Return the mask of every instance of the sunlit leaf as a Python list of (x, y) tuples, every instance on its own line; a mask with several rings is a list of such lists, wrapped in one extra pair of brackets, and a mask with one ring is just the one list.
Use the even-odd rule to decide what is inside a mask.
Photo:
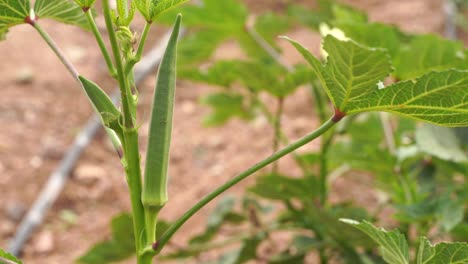
[(92, 6), (96, 0), (74, 0), (74, 2), (76, 2), (80, 7), (84, 8), (88, 8)]
[(341, 221), (345, 223), (350, 224), (365, 233), (377, 243), (379, 244), (381, 253), (385, 261), (390, 264), (409, 264), (409, 250), (407, 241), (405, 237), (397, 230), (387, 231), (382, 228), (377, 228), (368, 222), (366, 221), (362, 222), (358, 222), (354, 220), (346, 219), (341, 219)]
[(135, 0), (133, 1), (136, 7), (147, 21), (149, 22), (153, 21), (161, 14), (176, 6), (184, 3), (190, 0)]

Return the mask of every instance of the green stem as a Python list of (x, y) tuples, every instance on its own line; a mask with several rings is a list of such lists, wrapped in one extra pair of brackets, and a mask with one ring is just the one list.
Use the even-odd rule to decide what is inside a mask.
[(45, 41), (53, 51), (62, 63), (71, 74), (74, 78), (76, 80), (80, 83), (82, 82), (79, 79), (79, 74), (77, 70), (75, 68), (65, 57), (63, 53), (56, 44), (42, 27), (36, 22), (31, 22), (31, 24), (38, 32)]
[(325, 122), (325, 121), (327, 117), (325, 108), (325, 104), (321, 93), (317, 86), (312, 84), (311, 83), (310, 87), (312, 90), (314, 97), (314, 99), (315, 103), (319, 118), (320, 118), (321, 122)]
[(327, 159), (329, 149), (334, 138), (335, 132), (333, 129), (330, 134), (326, 137), (324, 137), (324, 139), (321, 144), (320, 167), (320, 179), (319, 177), (320, 185), (320, 202), (323, 207), (325, 205), (328, 198), (328, 171), (329, 173), (328, 166), (328, 157)]
[(141, 60), (143, 53), (146, 41), (147, 41), (148, 34), (150, 30), (152, 24), (151, 22), (147, 22), (144, 27), (137, 51), (134, 57), (130, 58), (125, 68), (125, 72), (127, 75), (130, 74), (134, 67), (136, 63), (137, 63)]
[(107, 49), (101, 34), (95, 22), (92, 12), (88, 11), (92, 9), (85, 9), (84, 12), (89, 25), (93, 33), (101, 51), (107, 65), (109, 73), (113, 78), (117, 79), (117, 73), (110, 55)]
[[(280, 143), (281, 135), (282, 116), (284, 107), (284, 99), (283, 97), (279, 97), (277, 101), (277, 110), (275, 114), (274, 127), (273, 149), (273, 153), (277, 152), (279, 148)], [(272, 172), (275, 173), (278, 171), (278, 162), (274, 162), (273, 165)]]
[[(142, 185), (141, 178), (140, 156), (138, 148), (138, 134), (136, 129), (128, 129), (124, 128), (125, 146), (125, 162), (126, 160), (125, 168), (131, 201), (133, 218), (133, 224), (135, 239), (135, 245), (138, 252), (144, 245), (141, 240), (145, 238), (145, 218), (144, 209), (141, 200)], [(145, 263), (140, 261), (140, 257), (138, 254), (138, 264)]]
[[(274, 126), (274, 122), (275, 122), (273, 115), (268, 109), (264, 103), (257, 97), (254, 98), (256, 104), (259, 106), (261, 111), (265, 116), (270, 124), (270, 125)], [(309, 174), (310, 172), (306, 165), (300, 158), (300, 156), (293, 152), (293, 156), (295, 160), (296, 160), (298, 165), (302, 170), (305, 174)], [(289, 141), (287, 137), (284, 132), (280, 129), (279, 132), (279, 136), (282, 144), (287, 145), (289, 145)]]
[(241, 173), (206, 196), (202, 199), (177, 220), (170, 227), (164, 234), (158, 242), (153, 245), (156, 253), (160, 252), (164, 246), (181, 226), (197, 212), (212, 200), (230, 188), (254, 173), (267, 166), (273, 162), (281, 158), (299, 148), (319, 137), (334, 126), (339, 119), (334, 118), (330, 119), (317, 129), (304, 137), (287, 146)]
[(112, 21), (111, 12), (109, 4), (109, 0), (102, 1), (105, 20), (106, 26), (108, 31), (110, 43), (112, 48), (113, 53), (116, 66), (119, 85), (121, 93), (122, 106), (124, 115), (123, 122), (124, 126), (128, 128), (132, 128), (134, 123), (131, 112), (130, 106), (134, 104), (129, 100), (133, 100), (133, 98), (130, 89), (127, 84), (126, 77), (124, 70), (121, 56), (119, 46), (113, 25)]

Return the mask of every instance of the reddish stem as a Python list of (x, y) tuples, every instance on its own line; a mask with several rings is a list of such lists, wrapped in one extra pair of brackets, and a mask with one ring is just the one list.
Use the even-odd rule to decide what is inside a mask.
[(333, 117), (332, 120), (332, 121), (336, 123), (338, 122), (346, 116), (346, 114), (347, 113), (343, 112), (337, 108), (335, 108), (335, 112)]

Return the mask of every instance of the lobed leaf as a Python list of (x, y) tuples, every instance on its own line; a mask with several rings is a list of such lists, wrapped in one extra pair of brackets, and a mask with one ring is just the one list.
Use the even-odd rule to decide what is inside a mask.
[(468, 71), (451, 70), (440, 72), (432, 72), (421, 77), (413, 81), (400, 82), (389, 86), (381, 90), (375, 88), (374, 91), (366, 95), (353, 101), (346, 110), (348, 114), (371, 111), (385, 111), (440, 125), (451, 127), (460, 126), (468, 126)]
[[(76, 25), (88, 30), (89, 26), (84, 13), (82, 9), (79, 4), (70, 0), (36, 0), (34, 7), (34, 9), (38, 17), (43, 18), (50, 18), (63, 23), (67, 24)], [(85, 2), (90, 2), (88, 1), (82, 1)]]
[(9, 28), (13, 27), (13, 26), (25, 23), (25, 19), (30, 15), (30, 9), (31, 9), (29, 0), (0, 0), (0, 40), (4, 40)]
[(22, 262), (13, 255), (7, 252), (0, 248), (0, 263), (11, 264), (22, 264)]
[(190, 0), (135, 0), (134, 3), (136, 7), (147, 21), (150, 22), (154, 21), (158, 16), (172, 8), (176, 6), (184, 3)]
[(416, 264), (461, 264), (468, 263), (468, 243), (440, 243), (434, 246), (430, 243), (428, 239), (424, 237), (421, 237), (420, 242), (418, 253), (417, 252)]
[(440, 71), (453, 68), (462, 69), (468, 69), (468, 59), (466, 56), (462, 43), (449, 40), (433, 35), (421, 35), (413, 37), (408, 45), (403, 47), (395, 60), (395, 73), (396, 77), (402, 80), (413, 79), (431, 71)]
[(329, 34), (324, 41), (324, 48), (329, 55), (328, 60), (325, 66), (317, 59), (305, 48), (297, 42), (287, 38), (311, 65), (336, 108), (343, 112), (348, 112), (348, 108), (352, 101), (366, 96), (377, 88), (377, 83), (385, 78), (391, 71), (391, 64), (387, 52), (381, 49), (373, 49), (362, 46), (352, 41), (340, 41)]
[(386, 87), (381, 82), (390, 72), (391, 68), (386, 51), (378, 49), (372, 49), (361, 46), (351, 41), (340, 41), (328, 35), (324, 42), (324, 48), (330, 55), (327, 63), (324, 67), (308, 50), (295, 41), (288, 39), (311, 65), (336, 108), (345, 113), (350, 114), (373, 111), (385, 111), (444, 126), (468, 126), (468, 78), (467, 71), (451, 70), (440, 72), (432, 72), (413, 81), (400, 82)]
[(89, 8), (93, 5), (96, 0), (74, 0), (74, 2), (78, 4), (80, 7), (85, 8)]
[(381, 228), (377, 228), (367, 221), (361, 222), (349, 219), (339, 219), (343, 222), (351, 225), (367, 234), (371, 238), (377, 243), (379, 244), (381, 253), (385, 261), (390, 264), (409, 264), (409, 250), (407, 241), (405, 237), (397, 230), (391, 231), (387, 231)]

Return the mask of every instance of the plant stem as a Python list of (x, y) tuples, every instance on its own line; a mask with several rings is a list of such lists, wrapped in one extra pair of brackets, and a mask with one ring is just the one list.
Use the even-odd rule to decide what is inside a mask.
[(143, 53), (146, 41), (147, 41), (148, 34), (150, 30), (152, 24), (151, 22), (147, 22), (144, 27), (137, 51), (134, 57), (130, 58), (125, 67), (125, 72), (127, 75), (130, 74), (134, 67), (136, 63), (137, 63), (141, 60)]
[(71, 62), (66, 59), (63, 53), (56, 44), (42, 27), (36, 22), (32, 22), (31, 24), (38, 32), (57, 56), (62, 63), (71, 74), (75, 80), (76, 80), (80, 83), (81, 83), (79, 79), (79, 73), (71, 63)]
[[(280, 96), (277, 100), (277, 110), (275, 114), (274, 127), (273, 149), (273, 153), (277, 152), (278, 151), (281, 137), (281, 133), (282, 117), (284, 106), (284, 98)], [(275, 173), (278, 171), (278, 162), (274, 162), (273, 165), (272, 172)]]
[[(137, 252), (144, 246), (141, 242), (145, 238), (145, 222), (144, 209), (141, 200), (142, 185), (141, 178), (140, 156), (138, 148), (138, 134), (136, 129), (128, 129), (124, 128), (125, 144), (125, 156), (126, 164), (125, 168), (130, 195), (132, 208), (134, 233), (135, 235), (135, 244)], [(139, 264), (143, 263), (140, 259), (141, 256), (137, 254)]]
[(93, 33), (101, 51), (107, 65), (108, 70), (110, 74), (113, 78), (117, 79), (117, 73), (110, 55), (107, 49), (101, 34), (96, 24), (93, 16), (91, 11), (88, 11), (91, 9), (85, 9), (84, 12), (89, 25)]
[(320, 167), (320, 179), (319, 177), (320, 185), (320, 202), (323, 207), (326, 203), (328, 196), (328, 157), (327, 159), (329, 149), (334, 138), (335, 132), (335, 130), (332, 130), (328, 136), (323, 138), (324, 139), (321, 144)]
[(133, 118), (131, 112), (131, 105), (135, 105), (129, 100), (133, 100), (133, 98), (130, 89), (127, 84), (126, 77), (123, 66), (119, 46), (114, 29), (111, 16), (111, 12), (109, 4), (109, 0), (102, 1), (105, 20), (113, 53), (116, 66), (119, 85), (121, 93), (122, 106), (124, 115), (123, 122), (124, 126), (128, 128), (133, 128)]
[[(171, 226), (164, 234), (158, 242), (153, 245), (153, 247), (156, 253), (160, 252), (163, 247), (180, 227), (197, 212), (212, 200), (230, 188), (254, 173), (299, 148), (319, 137), (334, 126), (339, 119), (334, 118), (330, 119), (317, 129), (304, 137), (287, 146), (251, 167), (238, 175), (203, 198), (183, 215), (171, 225)], [(337, 120), (336, 123), (333, 119)]]

